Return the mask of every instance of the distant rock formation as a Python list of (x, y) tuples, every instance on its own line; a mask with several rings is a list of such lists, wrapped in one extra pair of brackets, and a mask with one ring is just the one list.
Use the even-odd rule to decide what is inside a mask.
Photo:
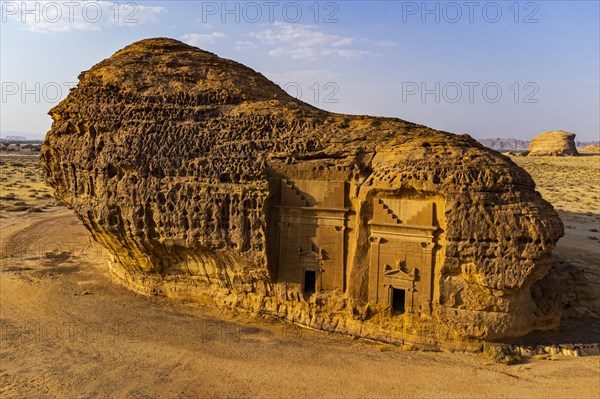
[[(477, 139), (480, 143), (489, 148), (500, 152), (515, 151), (521, 152), (525, 152), (529, 149), (530, 141), (511, 138), (489, 138), (487, 139)], [(600, 146), (600, 141), (576, 141), (575, 143), (578, 150), (586, 147), (591, 145)]]
[(266, 313), (315, 328), (400, 343), (410, 342), (433, 348), (469, 348), (483, 340), (501, 340), (556, 328), (562, 312), (558, 298), (562, 285), (553, 283), (550, 253), (563, 232), (563, 225), (553, 207), (540, 196), (531, 177), (507, 157), (485, 148), (467, 135), (455, 135), (393, 118), (345, 115), (326, 112), (291, 97), (262, 75), (238, 63), (171, 39), (148, 39), (130, 45), (80, 75), (77, 87), (50, 113), (54, 123), (44, 142), (40, 161), (57, 198), (74, 210), (95, 239), (111, 252), (110, 270), (130, 287), (142, 292), (242, 308)]
[(529, 156), (568, 156), (579, 155), (575, 143), (575, 134), (560, 130), (556, 130), (558, 131), (546, 132), (535, 137), (531, 142), (529, 148)]
[(501, 152), (506, 151), (527, 151), (530, 143), (529, 141), (510, 138), (491, 138), (489, 139), (479, 139), (478, 141), (482, 144), (487, 147)]
[(590, 145), (581, 150), (581, 153), (590, 154), (600, 154), (600, 146), (598, 145)]
[(589, 146), (600, 146), (600, 141), (577, 141), (576, 139), (576, 146), (578, 150), (583, 149)]

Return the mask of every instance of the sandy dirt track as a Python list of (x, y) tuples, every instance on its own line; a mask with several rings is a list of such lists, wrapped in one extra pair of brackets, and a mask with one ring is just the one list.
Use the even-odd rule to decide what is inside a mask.
[[(43, 212), (2, 212), (2, 257), (0, 279), (0, 398), (184, 398), (207, 397), (358, 397), (531, 398), (600, 398), (600, 357), (557, 357), (553, 360), (536, 360), (512, 366), (494, 364), (482, 355), (402, 351), (398, 348), (304, 329), (269, 319), (260, 319), (247, 314), (138, 295), (114, 283), (106, 269), (106, 252), (95, 243), (70, 210), (42, 203)], [(582, 263), (597, 273), (598, 265), (588, 263), (594, 256), (598, 241), (586, 238)], [(584, 219), (587, 230), (592, 219)]]

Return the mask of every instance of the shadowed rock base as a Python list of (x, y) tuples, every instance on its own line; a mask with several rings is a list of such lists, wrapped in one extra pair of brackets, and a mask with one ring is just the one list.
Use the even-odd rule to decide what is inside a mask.
[(320, 330), (359, 337), (426, 350), (438, 350), (466, 352), (478, 352), (482, 350), (481, 340), (459, 338), (448, 329), (431, 320), (422, 320), (416, 319), (407, 314), (402, 317), (385, 317), (385, 309), (352, 307), (340, 292), (324, 292), (315, 294), (306, 299), (301, 291), (277, 283), (270, 291), (268, 287), (253, 293), (236, 294), (227, 289), (203, 282), (157, 277), (141, 278), (109, 261), (109, 269), (124, 285), (137, 292), (147, 295), (162, 295), (174, 299), (219, 306), (231, 307), (259, 314), (265, 314), (286, 320), (290, 322)]

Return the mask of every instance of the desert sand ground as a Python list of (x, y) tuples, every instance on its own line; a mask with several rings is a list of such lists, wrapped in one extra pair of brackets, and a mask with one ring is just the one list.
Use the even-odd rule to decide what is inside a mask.
[[(134, 294), (113, 281), (107, 271), (105, 251), (95, 243), (70, 210), (58, 205), (41, 179), (36, 157), (2, 157), (0, 182), (1, 261), (0, 280), (0, 398), (184, 398), (207, 397), (344, 397), (543, 398), (600, 398), (600, 357), (554, 357), (549, 360), (531, 359), (521, 364), (510, 366), (492, 363), (485, 355), (404, 351), (399, 348), (300, 328), (270, 319), (263, 319), (244, 313)], [(513, 158), (533, 175), (542, 194), (558, 208), (566, 226), (566, 235), (559, 244), (555, 252), (583, 268), (596, 289), (600, 288), (599, 202), (600, 156), (571, 158)], [(574, 329), (579, 328), (576, 320), (565, 324)]]

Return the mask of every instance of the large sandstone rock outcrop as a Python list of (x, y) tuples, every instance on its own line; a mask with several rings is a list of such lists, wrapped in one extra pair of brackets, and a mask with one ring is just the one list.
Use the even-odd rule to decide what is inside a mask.
[(529, 156), (565, 156), (578, 155), (578, 154), (575, 142), (575, 134), (560, 130), (556, 130), (558, 131), (546, 132), (535, 137), (531, 142), (529, 146)]
[(174, 40), (152, 39), (134, 43), (79, 75), (79, 84), (50, 114), (54, 121), (42, 148), (41, 163), (58, 199), (73, 209), (97, 241), (110, 250), (112, 272), (137, 291), (249, 309), (321, 329), (398, 342), (415, 342), (436, 347), (486, 340), (500, 340), (557, 327), (561, 313), (550, 274), (550, 254), (564, 227), (552, 207), (540, 197), (530, 176), (508, 158), (485, 148), (466, 135), (458, 136), (397, 119), (328, 113), (296, 100), (260, 74), (244, 66)]

